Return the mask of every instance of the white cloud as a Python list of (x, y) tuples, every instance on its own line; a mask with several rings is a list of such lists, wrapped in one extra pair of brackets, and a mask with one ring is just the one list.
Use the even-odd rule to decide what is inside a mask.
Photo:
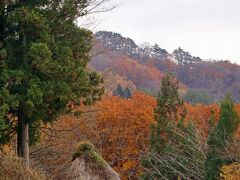
[(150, 0), (146, 1), (134, 0), (112, 0), (118, 3), (122, 3), (119, 7), (110, 12), (103, 14), (96, 15), (99, 24), (95, 30), (106, 30), (118, 32), (133, 39), (139, 43), (147, 41), (151, 43), (156, 43), (170, 51), (179, 46), (181, 46), (192, 53), (191, 54), (205, 58), (228, 59), (240, 63), (240, 50), (238, 50), (240, 46), (240, 13), (239, 9), (240, 5), (240, 0)]

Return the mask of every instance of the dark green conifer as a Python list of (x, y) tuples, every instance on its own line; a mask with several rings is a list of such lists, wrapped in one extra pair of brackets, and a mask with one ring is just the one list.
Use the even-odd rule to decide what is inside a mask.
[(223, 156), (222, 155), (227, 147), (230, 145), (233, 140), (233, 136), (237, 129), (239, 124), (239, 117), (234, 109), (234, 104), (232, 99), (230, 95), (228, 95), (221, 103), (221, 107), (220, 118), (215, 128), (210, 128), (210, 130), (208, 140), (209, 152), (208, 150), (207, 158), (205, 164), (205, 179), (209, 179), (214, 180), (219, 178), (220, 172), (220, 168), (224, 165), (232, 162), (232, 160)]
[(157, 106), (154, 112), (154, 117), (157, 123), (151, 125), (150, 144), (150, 148), (148, 154), (142, 158), (142, 164), (148, 171), (143, 176), (144, 179), (152, 179), (156, 178), (160, 179), (162, 178), (159, 173), (156, 173), (156, 168), (163, 176), (171, 179), (175, 177), (175, 175), (167, 169), (164, 165), (159, 162), (157, 158), (164, 154), (174, 152), (173, 144), (175, 140), (176, 136), (175, 136), (172, 128), (174, 124), (178, 122), (178, 118), (182, 118), (178, 116), (178, 110), (183, 107), (183, 102), (178, 94), (178, 85), (176, 79), (172, 75), (168, 74), (162, 78), (160, 91), (158, 95), (157, 102)]
[(131, 92), (129, 88), (128, 87), (124, 88), (119, 84), (118, 84), (117, 88), (113, 91), (113, 95), (116, 96), (118, 96), (124, 99), (128, 99), (131, 98)]
[(123, 92), (124, 98), (127, 99), (131, 98), (131, 92), (129, 88), (127, 87), (126, 87)]
[(153, 138), (155, 139), (151, 145), (152, 149), (153, 149), (157, 152), (159, 152), (165, 149), (167, 145), (171, 142), (171, 132), (169, 129), (169, 123), (176, 122), (178, 117), (177, 114), (179, 107), (183, 106), (183, 102), (180, 98), (178, 94), (178, 87), (176, 79), (171, 75), (168, 74), (162, 79), (160, 91), (158, 95), (157, 102), (157, 106), (155, 109), (154, 113), (154, 117), (156, 121), (156, 125), (153, 129)]
[(124, 95), (122, 86), (119, 84), (118, 84), (116, 89), (113, 91), (113, 95), (116, 96), (123, 97)]
[[(78, 18), (85, 15), (89, 2), (87, 1), (57, 0), (21, 0), (17, 1), (13, 0), (5, 1), (0, 1), (0, 105), (0, 119), (1, 143), (6, 143), (9, 138), (17, 130), (18, 148), (18, 155), (25, 158), (28, 164), (29, 158), (29, 150), (28, 146), (29, 138), (29, 127), (35, 127), (34, 132), (39, 122), (49, 122), (54, 120), (60, 115), (67, 112), (67, 105), (69, 102), (76, 103), (82, 102), (86, 104), (92, 103), (100, 98), (103, 92), (101, 85), (102, 79), (96, 72), (88, 72), (86, 66), (90, 59), (89, 54), (92, 44), (92, 32), (77, 26), (76, 23)], [(17, 119), (17, 123), (13, 122)]]

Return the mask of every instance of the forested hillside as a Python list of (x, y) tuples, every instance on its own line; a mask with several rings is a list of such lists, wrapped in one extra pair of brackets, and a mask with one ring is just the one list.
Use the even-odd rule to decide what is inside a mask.
[[(232, 93), (235, 101), (240, 101), (240, 66), (236, 64), (230, 63), (230, 61), (224, 60), (214, 61), (204, 60), (199, 57), (192, 56), (190, 53), (180, 48), (175, 49), (173, 52), (168, 52), (156, 44), (152, 46), (152, 45), (146, 43), (142, 45), (138, 46), (132, 39), (123, 37), (117, 33), (102, 31), (95, 33), (96, 40), (99, 45), (94, 47), (97, 49), (102, 49), (103, 54), (94, 57), (91, 63), (96, 69), (102, 71), (106, 68), (112, 68), (114, 72), (126, 77), (130, 80), (134, 82), (139, 89), (148, 89), (148, 92), (154, 92), (159, 87), (154, 79), (159, 80), (164, 73), (173, 73), (178, 78), (180, 82), (187, 86), (189, 90), (194, 90), (198, 89), (206, 91), (212, 96), (213, 101), (218, 101), (228, 93)], [(130, 68), (130, 64), (135, 67)], [(128, 71), (129, 67), (132, 71)]]
[(240, 172), (240, 104), (235, 102), (239, 100), (240, 76), (240, 66), (226, 61), (207, 61), (192, 55), (183, 49), (179, 48), (170, 53), (156, 44), (153, 46), (146, 43), (140, 46), (129, 38), (124, 38), (120, 34), (102, 31), (95, 34), (81, 25), (78, 21), (90, 16), (95, 12), (103, 12), (111, 10), (116, 6), (105, 8), (107, 0), (0, 0), (0, 180), (22, 180), (40, 179), (69, 180), (73, 179), (88, 180), (217, 180), (239, 180)]

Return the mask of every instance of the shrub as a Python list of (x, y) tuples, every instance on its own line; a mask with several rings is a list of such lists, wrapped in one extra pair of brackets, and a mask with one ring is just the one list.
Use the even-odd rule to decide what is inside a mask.
[(36, 170), (34, 170), (30, 168), (25, 165), (23, 160), (16, 157), (17, 156), (9, 155), (5, 154), (0, 152), (0, 179), (22, 180), (28, 179), (33, 180), (37, 180), (41, 179), (42, 180), (49, 179), (42, 173)]

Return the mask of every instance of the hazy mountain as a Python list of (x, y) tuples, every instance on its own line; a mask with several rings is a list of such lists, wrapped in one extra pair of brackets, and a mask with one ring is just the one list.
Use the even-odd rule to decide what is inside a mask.
[(240, 66), (229, 61), (206, 61), (198, 57), (193, 56), (188, 52), (179, 47), (172, 52), (169, 52), (156, 44), (152, 45), (145, 43), (141, 45), (137, 45), (132, 39), (123, 37), (119, 33), (100, 31), (95, 34), (96, 40), (96, 44), (94, 48), (94, 52), (102, 52), (98, 55), (93, 57), (91, 64), (94, 68), (100, 71), (104, 71), (107, 68), (111, 68), (113, 72), (123, 76), (134, 83), (139, 89), (144, 89), (148, 91), (155, 92), (158, 90), (161, 78), (162, 78), (163, 74), (169, 72), (174, 74), (179, 79), (181, 88), (186, 90), (186, 86), (190, 89), (205, 89), (217, 100), (222, 98), (226, 94), (230, 92), (236, 101), (240, 101)]

